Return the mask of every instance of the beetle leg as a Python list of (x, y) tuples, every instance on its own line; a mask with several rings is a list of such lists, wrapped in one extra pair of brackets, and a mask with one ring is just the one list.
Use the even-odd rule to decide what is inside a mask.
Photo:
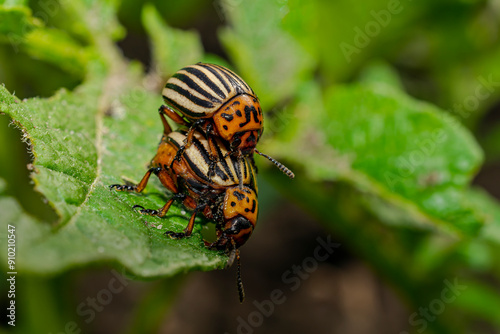
[(177, 199), (184, 199), (185, 195), (181, 193), (178, 193), (178, 188), (174, 180), (167, 172), (167, 170), (160, 167), (151, 167), (146, 173), (138, 185), (124, 185), (114, 184), (109, 186), (110, 190), (115, 189), (119, 191), (129, 191), (142, 192), (146, 186), (152, 173), (154, 173), (165, 187), (176, 194), (173, 198), (168, 201), (160, 210), (146, 209), (139, 205), (134, 205), (132, 209), (140, 208), (139, 212), (143, 214), (151, 215), (153, 216), (164, 217), (168, 211), (173, 201)]
[(126, 191), (133, 192), (131, 191), (138, 192), (142, 192), (146, 186), (149, 180), (151, 173), (155, 173), (157, 176), (159, 172), (160, 172), (162, 168), (160, 167), (151, 167), (146, 173), (140, 182), (136, 185), (130, 185), (124, 184), (126, 185), (114, 184), (110, 185), (109, 188), (110, 190), (115, 189), (118, 191)]
[(197, 127), (205, 122), (204, 118), (199, 120), (195, 121), (190, 127), (183, 145), (179, 147), (173, 160), (170, 167), (172, 167), (174, 161), (180, 161), (186, 149), (190, 147), (193, 141), (194, 134)]
[(173, 193), (175, 194), (179, 193), (177, 184), (173, 177), (167, 171), (167, 169), (162, 169), (156, 174), (161, 183), (169, 190)]
[(133, 209), (140, 208), (139, 212), (142, 214), (160, 217), (160, 218), (164, 217), (167, 213), (172, 204), (175, 200), (182, 200), (185, 198), (185, 194), (181, 193), (177, 193), (169, 200), (166, 203), (162, 208), (158, 210), (150, 209), (146, 209), (140, 205), (135, 205), (134, 204)]
[(134, 204), (133, 209), (140, 208), (139, 212), (142, 214), (154, 216), (163, 217), (165, 216), (174, 200), (174, 198), (171, 198), (171, 199), (167, 201), (165, 205), (159, 210), (150, 209), (146, 209), (143, 207), (139, 205), (135, 205)]
[(161, 119), (164, 129), (164, 134), (165, 136), (171, 133), (172, 131), (172, 129), (168, 123), (165, 117), (166, 113), (165, 110), (168, 110), (166, 106), (162, 105), (159, 109), (159, 115)]
[[(188, 122), (185, 120), (176, 112), (171, 108), (167, 106), (163, 105), (159, 108), (160, 117), (162, 115), (166, 115), (176, 123), (180, 125), (188, 126)], [(172, 131), (170, 130), (169, 134)], [(164, 126), (165, 128), (165, 123)]]
[(178, 193), (178, 188), (171, 176), (167, 173), (165, 169), (160, 169), (160, 171), (155, 173), (157, 175), (161, 182), (166, 188), (175, 193), (175, 194), (162, 208), (158, 210), (150, 209), (146, 209), (139, 205), (134, 205), (132, 209), (140, 208), (139, 212), (146, 215), (157, 216), (161, 218), (165, 216), (174, 200), (182, 200), (185, 198), (185, 194), (181, 193)]
[(188, 224), (184, 230), (185, 231), (181, 232), (168, 231), (164, 233), (169, 236), (173, 239), (180, 239), (185, 237), (189, 237), (192, 233), (194, 226), (196, 214), (207, 204), (203, 204), (197, 206), (192, 214)]

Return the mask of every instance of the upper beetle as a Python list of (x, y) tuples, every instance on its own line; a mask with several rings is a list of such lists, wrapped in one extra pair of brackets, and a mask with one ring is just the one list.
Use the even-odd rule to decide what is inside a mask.
[[(167, 81), (162, 93), (163, 98), (166, 105), (162, 105), (159, 111), (177, 123), (190, 127), (185, 146), (191, 145), (194, 128), (199, 127), (206, 133), (210, 143), (212, 160), (216, 159), (216, 151), (212, 139), (215, 135), (230, 143), (230, 153), (239, 156), (250, 156), (254, 152), (267, 158), (292, 179), (295, 175), (286, 167), (274, 159), (258, 151), (256, 145), (263, 131), (263, 115), (259, 100), (257, 96), (247, 83), (231, 70), (219, 65), (203, 63), (199, 63), (182, 68)], [(184, 148), (180, 148), (179, 157), (182, 153)]]

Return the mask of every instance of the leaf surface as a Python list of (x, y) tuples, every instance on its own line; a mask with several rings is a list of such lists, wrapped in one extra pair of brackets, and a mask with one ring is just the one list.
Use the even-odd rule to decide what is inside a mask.
[[(187, 223), (189, 216), (180, 205), (173, 205), (165, 219), (140, 215), (131, 209), (134, 204), (156, 209), (162, 206), (168, 197), (163, 187), (153, 179), (145, 194), (118, 193), (108, 189), (110, 184), (123, 182), (121, 177), (138, 182), (145, 173), (147, 163), (153, 157), (162, 132), (160, 121), (156, 111), (160, 102), (158, 95), (150, 93), (142, 88), (130, 85), (139, 75), (111, 79), (102, 64), (93, 64), (93, 73), (88, 81), (74, 92), (60, 91), (50, 99), (30, 99), (20, 102), (4, 88), (0, 86), (0, 110), (8, 114), (23, 131), (26, 140), (31, 144), (34, 157), (33, 167), (35, 171), (33, 175), (37, 190), (45, 196), (61, 218), (54, 227), (27, 216), (10, 199), (2, 199), (1, 206), (10, 209), (10, 216), (5, 218), (8, 223), (19, 223), (17, 233), (23, 237), (20, 246), (19, 270), (43, 273), (52, 273), (68, 267), (102, 260), (120, 263), (136, 275), (143, 277), (172, 275), (178, 272), (194, 269), (208, 270), (223, 267), (226, 257), (216, 252), (207, 250), (203, 245), (198, 226), (193, 236), (184, 240), (172, 240), (164, 235), (165, 230), (181, 231)], [(115, 98), (110, 92), (116, 80), (126, 79), (121, 95)]]

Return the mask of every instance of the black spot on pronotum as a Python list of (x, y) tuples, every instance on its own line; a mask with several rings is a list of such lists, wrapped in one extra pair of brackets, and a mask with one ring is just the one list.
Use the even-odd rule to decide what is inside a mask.
[(224, 130), (228, 130), (228, 126), (227, 125), (223, 125)]
[(237, 191), (234, 191), (235, 198), (236, 196), (237, 198), (237, 199), (241, 201), (242, 200), (245, 198), (245, 195)]
[(252, 208), (251, 212), (254, 213), (256, 209), (257, 204), (255, 198), (252, 202), (253, 206), (252, 204)]
[(236, 202), (232, 201), (231, 204), (232, 207), (235, 207), (236, 206)]
[(249, 123), (251, 120), (252, 114), (254, 117), (254, 121), (255, 123), (259, 123), (259, 121), (257, 113), (258, 113), (256, 108), (253, 106), (248, 106), (248, 105), (244, 107), (245, 117), (245, 122), (239, 124), (240, 127), (242, 127)]
[(225, 113), (221, 113), (221, 117), (222, 117), (227, 121), (229, 122), (233, 120), (234, 116), (230, 114)]
[(236, 112), (236, 114), (238, 117), (242, 117), (242, 114), (240, 109), (239, 108)]

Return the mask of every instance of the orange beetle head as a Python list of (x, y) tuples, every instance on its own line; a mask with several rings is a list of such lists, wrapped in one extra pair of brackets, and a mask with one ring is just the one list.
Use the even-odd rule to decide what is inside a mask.
[(210, 247), (227, 250), (235, 247), (237, 248), (243, 245), (251, 235), (256, 224), (258, 211), (257, 195), (254, 190), (247, 187), (240, 188), (234, 187), (226, 190), (225, 196), (222, 209), (223, 213), (223, 220), (221, 228), (218, 229), (217, 235), (218, 239)]
[(253, 151), (262, 133), (262, 130), (253, 130), (255, 131), (240, 132), (235, 134), (231, 142), (231, 150), (240, 150), (243, 155), (250, 155)]
[(210, 245), (211, 248), (215, 248), (219, 250), (229, 250), (233, 248), (233, 244), (237, 249), (244, 244), (249, 238), (253, 231), (254, 226), (252, 224), (246, 217), (238, 216), (227, 221), (225, 225), (227, 228), (222, 231), (218, 232), (218, 238), (215, 242)]

